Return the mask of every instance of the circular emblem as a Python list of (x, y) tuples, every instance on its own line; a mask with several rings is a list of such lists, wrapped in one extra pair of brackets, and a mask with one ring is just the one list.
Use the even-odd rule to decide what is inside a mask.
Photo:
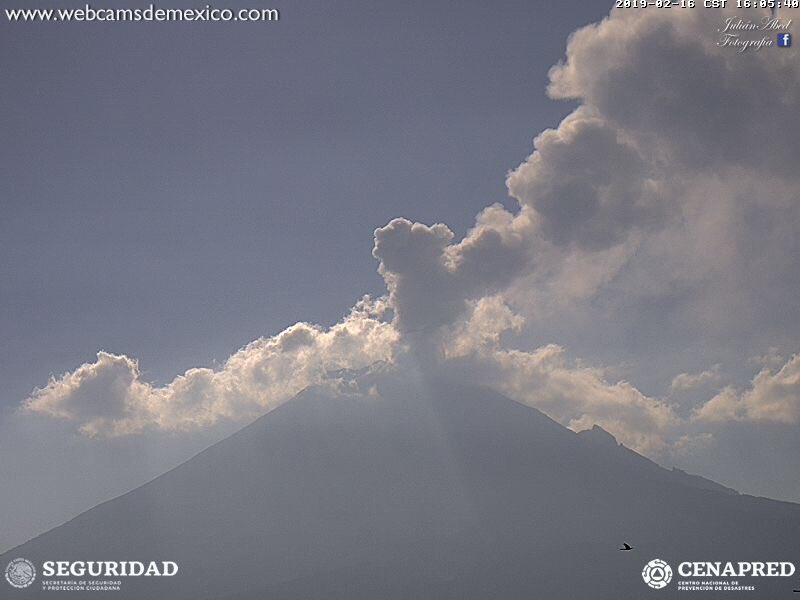
[(35, 580), (36, 574), (36, 570), (34, 564), (29, 560), (22, 558), (18, 558), (11, 561), (7, 566), (5, 570), (5, 577), (9, 584), (16, 588), (24, 588), (29, 586)]
[(666, 562), (660, 559), (654, 559), (646, 564), (642, 572), (643, 579), (648, 586), (655, 589), (660, 589), (666, 587), (670, 582), (672, 578), (672, 569)]

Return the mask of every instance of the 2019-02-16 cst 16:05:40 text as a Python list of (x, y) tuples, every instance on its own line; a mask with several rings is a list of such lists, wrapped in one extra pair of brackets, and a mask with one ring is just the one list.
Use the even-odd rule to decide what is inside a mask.
[(729, 6), (734, 6), (737, 8), (761, 8), (766, 9), (789, 8), (800, 8), (800, 0), (616, 0), (615, 5), (616, 8), (691, 8), (699, 7), (712, 8), (725, 8)]

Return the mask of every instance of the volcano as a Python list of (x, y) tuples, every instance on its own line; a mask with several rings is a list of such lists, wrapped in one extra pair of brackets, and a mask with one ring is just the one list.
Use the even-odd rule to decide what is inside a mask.
[[(118, 599), (285, 600), (450, 599), (636, 598), (677, 595), (678, 564), (685, 561), (799, 561), (800, 505), (743, 495), (701, 477), (665, 468), (621, 445), (600, 427), (576, 434), (534, 409), (483, 388), (382, 372), (343, 376), (305, 391), (233, 435), (145, 485), (99, 506), (1, 556), (1, 565), (21, 556), (38, 567), (37, 581), (25, 589), (6, 588), (10, 598), (59, 597), (41, 589), (45, 561), (173, 561), (181, 567), (174, 577), (128, 577), (109, 597)], [(772, 598), (792, 591), (791, 577), (741, 578), (739, 584), (756, 586), (749, 598)], [(672, 566), (673, 580), (662, 589), (653, 589), (643, 582), (643, 567), (654, 558)], [(629, 552), (617, 551), (624, 539), (634, 548)], [(64, 592), (69, 597), (85, 597), (88, 593)], [(106, 592), (93, 592), (90, 597), (106, 597)]]

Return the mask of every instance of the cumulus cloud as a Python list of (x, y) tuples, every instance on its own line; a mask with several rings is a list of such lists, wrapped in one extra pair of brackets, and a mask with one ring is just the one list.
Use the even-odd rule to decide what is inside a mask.
[(714, 365), (712, 368), (698, 373), (681, 373), (674, 377), (671, 383), (670, 387), (673, 392), (689, 390), (708, 385), (717, 383), (721, 380), (720, 365)]
[(256, 340), (229, 357), (221, 369), (199, 368), (190, 369), (161, 388), (142, 380), (137, 361), (126, 356), (99, 351), (96, 362), (87, 363), (60, 377), (53, 377), (45, 387), (34, 391), (24, 404), (24, 411), (71, 420), (86, 436), (116, 436), (151, 430), (184, 430), (208, 426), (224, 419), (239, 421), (257, 416), (285, 402), (307, 386), (323, 381), (327, 373), (341, 369), (358, 369), (379, 361), (390, 361), (398, 345), (398, 335), (394, 327), (381, 319), (386, 307), (384, 300), (363, 299), (344, 320), (328, 329), (304, 323), (297, 323), (275, 336)]
[[(628, 382), (608, 383), (601, 372), (571, 364), (558, 344), (529, 351), (503, 349), (498, 343), (510, 331), (547, 329), (542, 321), (569, 323), (580, 310), (590, 315), (580, 324), (606, 335), (610, 342), (648, 336), (653, 344), (678, 353), (689, 342), (727, 346), (772, 336), (786, 330), (786, 298), (796, 298), (800, 192), (792, 157), (798, 147), (798, 63), (783, 53), (742, 54), (717, 44), (719, 27), (733, 11), (612, 11), (610, 16), (571, 35), (565, 59), (551, 70), (548, 91), (552, 99), (577, 100), (580, 105), (557, 126), (535, 137), (533, 153), (507, 176), (507, 187), (519, 206), (515, 213), (496, 206), (486, 210), (460, 243), (443, 224), (431, 227), (402, 220), (377, 231), (375, 251), (402, 331), (426, 330), (442, 361), (470, 363), (463, 376), (479, 372), (481, 380), (539, 407), (574, 428), (598, 422), (638, 449), (662, 447), (685, 424), (668, 401), (646, 396)], [(683, 392), (722, 382), (718, 366), (707, 371), (682, 373), (673, 377), (669, 392)], [(758, 22), (764, 11), (738, 11)], [(481, 235), (491, 235), (492, 244), (474, 244)], [(460, 262), (465, 247), (472, 249), (469, 261)], [(686, 433), (681, 446), (690, 447)]]
[[(797, 297), (797, 279), (793, 274), (800, 251), (797, 233), (800, 222), (800, 190), (792, 157), (800, 148), (796, 111), (800, 106), (797, 85), (800, 65), (789, 57), (771, 52), (743, 54), (716, 44), (722, 22), (735, 14), (759, 22), (765, 11), (731, 11), (704, 10), (672, 15), (657, 11), (615, 11), (599, 23), (578, 30), (570, 37), (565, 60), (551, 69), (549, 92), (552, 98), (580, 101), (581, 106), (550, 135), (560, 144), (581, 146), (568, 152), (574, 157), (591, 148), (594, 164), (608, 164), (611, 181), (596, 186), (604, 177), (589, 176), (580, 199), (569, 193), (558, 194), (559, 210), (584, 214), (593, 229), (584, 231), (580, 217), (563, 223), (553, 219), (538, 187), (519, 183), (558, 180), (558, 175), (543, 177), (539, 163), (547, 162), (546, 145), (537, 138), (536, 152), (509, 177), (509, 190), (521, 203), (535, 208), (545, 231), (557, 231), (550, 237), (596, 250), (602, 243), (619, 245), (621, 262), (609, 262), (605, 278), (593, 267), (590, 274), (597, 287), (585, 290), (579, 302), (601, 295), (622, 324), (658, 321), (662, 345), (682, 328), (683, 344), (696, 331), (724, 346), (737, 339), (747, 342), (781, 336), (787, 325), (787, 298)], [(568, 261), (591, 265), (598, 252), (575, 251), (549, 268), (553, 282), (561, 282)], [(593, 127), (615, 133), (591, 138), (591, 144), (571, 132), (573, 119), (598, 121)], [(580, 176), (583, 166), (570, 170), (566, 163), (557, 173), (567, 182)], [(616, 189), (613, 203), (602, 195), (603, 190)]]
[[(631, 323), (658, 298), (684, 305), (679, 314), (664, 310), (658, 318), (684, 320), (664, 326), (705, 329), (717, 336), (748, 327), (770, 336), (764, 324), (774, 327), (775, 304), (784, 301), (798, 248), (799, 202), (794, 157), (798, 148), (798, 63), (785, 53), (765, 52), (746, 56), (716, 44), (719, 26), (732, 11), (712, 10), (682, 12), (613, 10), (609, 17), (570, 36), (565, 59), (550, 71), (549, 96), (581, 103), (559, 125), (536, 136), (533, 153), (506, 177), (509, 193), (520, 205), (515, 212), (494, 205), (478, 216), (475, 229), (457, 243), (447, 226), (395, 221), (377, 231), (375, 251), (402, 329), (433, 328), (464, 316), (467, 302), (502, 291), (529, 316), (592, 301), (604, 293), (604, 310), (625, 312)], [(739, 11), (742, 16), (761, 19), (763, 11)]]
[(777, 371), (767, 368), (761, 370), (752, 381), (751, 386), (748, 390), (738, 392), (731, 387), (727, 387), (697, 410), (694, 418), (701, 421), (762, 421), (783, 423), (793, 425), (800, 424), (800, 355), (794, 355)]
[(800, 92), (795, 84), (800, 73), (800, 66), (791, 56), (774, 52), (752, 52), (744, 56), (728, 47), (717, 44), (724, 18), (737, 16), (759, 22), (766, 15), (764, 10), (743, 10), (732, 8), (725, 10), (682, 11), (679, 15), (664, 12), (617, 10), (601, 22), (578, 30), (570, 37), (566, 59), (551, 70), (548, 93), (555, 99), (576, 99), (597, 111), (613, 126), (633, 136), (635, 143), (657, 159), (668, 161), (667, 167), (693, 170), (737, 166), (758, 172), (796, 177), (792, 150), (797, 150), (800, 124), (789, 116), (800, 100)]
[[(302, 322), (273, 337), (256, 340), (229, 358), (221, 369), (192, 369), (160, 388), (143, 381), (136, 360), (107, 353), (36, 390), (24, 405), (28, 411), (74, 420), (86, 435), (131, 433), (148, 429), (185, 429), (262, 413), (338, 368), (358, 368), (376, 361), (417, 355), (420, 365), (495, 388), (539, 408), (574, 430), (600, 424), (629, 446), (650, 453), (703, 446), (707, 433), (683, 431), (687, 426), (722, 420), (798, 421), (797, 357), (775, 372), (765, 367), (745, 393), (728, 387), (697, 410), (693, 420), (680, 417), (669, 400), (645, 394), (628, 381), (612, 381), (606, 370), (570, 359), (558, 339), (536, 337), (535, 332), (572, 332), (588, 329), (605, 344), (638, 344), (680, 352), (692, 342), (730, 347), (762, 337), (800, 333), (794, 316), (800, 291), (795, 273), (800, 250), (800, 195), (795, 164), (799, 142), (800, 65), (791, 52), (740, 53), (716, 44), (720, 23), (733, 12), (716, 10), (662, 11), (613, 10), (608, 17), (569, 36), (565, 59), (550, 70), (549, 96), (579, 103), (559, 124), (535, 137), (532, 154), (506, 176), (509, 194), (519, 203), (512, 211), (496, 203), (484, 209), (461, 241), (443, 224), (426, 225), (398, 217), (375, 231), (374, 254), (387, 287), (387, 298), (361, 303), (343, 322), (326, 329)], [(664, 378), (673, 393), (722, 382), (718, 366), (706, 371), (684, 366), (680, 375)], [(760, 19), (763, 11), (739, 11), (742, 16)]]

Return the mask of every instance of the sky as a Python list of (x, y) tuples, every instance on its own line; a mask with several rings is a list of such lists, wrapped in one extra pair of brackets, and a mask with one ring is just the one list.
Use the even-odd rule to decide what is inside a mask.
[(0, 37), (3, 129), (0, 207), (0, 379), (0, 507), (20, 517), (0, 525), (0, 550), (13, 546), (99, 502), (143, 483), (340, 368), (361, 368), (379, 359), (490, 386), (578, 431), (599, 423), (620, 441), (667, 466), (682, 467), (748, 493), (800, 501), (800, 381), (798, 291), (798, 64), (793, 48), (743, 52), (717, 45), (723, 19), (736, 14), (760, 20), (759, 11), (611, 12), (607, 2), (399, 3), (301, 1), (282, 7), (279, 23), (5, 24)]

